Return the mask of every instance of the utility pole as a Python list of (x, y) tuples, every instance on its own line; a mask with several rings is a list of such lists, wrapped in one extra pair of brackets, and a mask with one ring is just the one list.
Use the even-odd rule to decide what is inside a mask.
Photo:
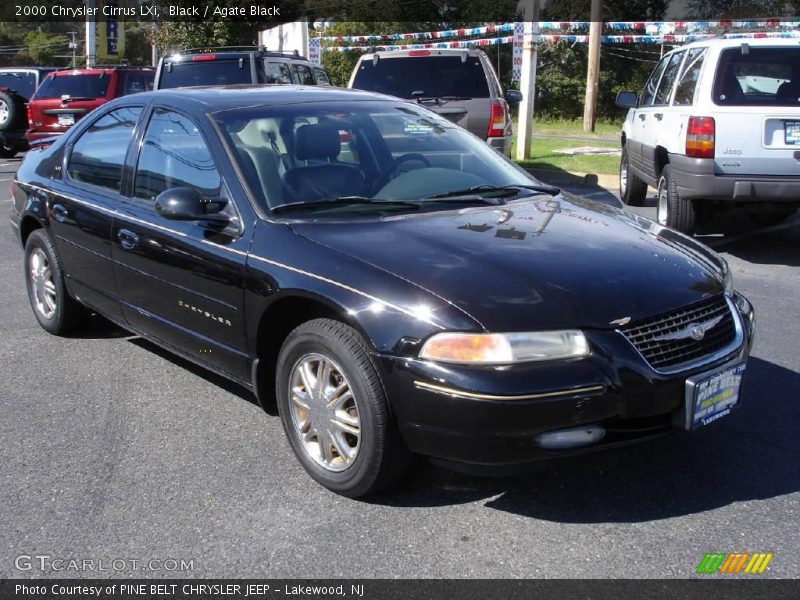
[(71, 31), (67, 33), (71, 36), (71, 40), (69, 46), (72, 52), (72, 69), (76, 68), (77, 64), (77, 59), (76, 55), (77, 47), (76, 39), (77, 31)]
[(598, 91), (600, 51), (602, 28), (601, 5), (603, 0), (591, 0), (591, 7), (589, 41), (589, 49), (583, 127), (584, 132), (593, 132), (595, 128), (596, 110)]
[(524, 0), (523, 6), (524, 14), (524, 30), (520, 88), (523, 97), (519, 106), (517, 139), (516, 146), (516, 160), (524, 160), (531, 157), (536, 79), (537, 47), (536, 37), (539, 33), (539, 21), (540, 0)]
[(94, 13), (93, 9), (95, 8), (95, 0), (86, 0), (87, 15), (86, 22), (86, 47), (85, 51), (86, 57), (86, 67), (93, 67), (96, 63), (96, 24), (94, 16), (89, 16), (89, 13)]

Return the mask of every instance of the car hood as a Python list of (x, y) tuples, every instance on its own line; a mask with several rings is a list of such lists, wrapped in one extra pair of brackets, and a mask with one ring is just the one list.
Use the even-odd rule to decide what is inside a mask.
[[(437, 213), (407, 214), (376, 220), (294, 222), (291, 227), (301, 236), (394, 275), (458, 306), (488, 331), (542, 330), (569, 327), (594, 328), (614, 328), (614, 321), (628, 318), (632, 321), (670, 311), (722, 292), (722, 262), (713, 252), (693, 240), (633, 214), (572, 196), (562, 195), (554, 199), (549, 197), (515, 201), (503, 206), (470, 208)], [(381, 290), (369, 288), (368, 292), (382, 298)]]

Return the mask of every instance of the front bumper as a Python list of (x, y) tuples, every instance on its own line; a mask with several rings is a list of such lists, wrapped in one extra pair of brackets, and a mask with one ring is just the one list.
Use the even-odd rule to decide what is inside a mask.
[[(545, 363), (530, 363), (504, 367), (470, 367), (438, 364), (413, 358), (383, 355), (377, 356), (391, 406), (407, 446), (416, 453), (451, 462), (475, 465), (517, 465), (635, 443), (662, 436), (683, 428), (685, 421), (685, 386), (687, 378), (716, 369), (728, 363), (747, 360), (752, 343), (755, 323), (752, 309), (746, 301), (747, 313), (739, 309), (744, 336), (741, 345), (716, 360), (677, 374), (659, 374), (650, 367), (621, 333), (614, 331), (586, 331), (593, 349), (592, 356), (582, 359)], [(536, 441), (539, 433), (598, 424), (606, 430), (605, 436), (596, 443), (566, 450), (544, 450)]]
[(800, 176), (787, 176), (721, 175), (716, 173), (714, 159), (704, 159), (690, 158), (679, 155), (670, 155), (670, 165), (676, 182), (677, 190), (681, 198), (689, 199), (718, 200), (740, 202), (797, 202), (800, 198)]

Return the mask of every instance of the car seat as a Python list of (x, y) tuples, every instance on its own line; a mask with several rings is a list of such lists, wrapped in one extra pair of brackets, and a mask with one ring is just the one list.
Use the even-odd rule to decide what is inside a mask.
[(341, 196), (362, 195), (366, 192), (366, 180), (363, 172), (358, 166), (336, 162), (341, 150), (339, 128), (331, 123), (320, 122), (316, 124), (308, 124), (300, 126), (295, 133), (293, 152), (296, 161), (327, 161), (320, 164), (297, 166), (287, 171), (284, 177), (286, 190), (292, 201), (314, 201), (337, 198)]

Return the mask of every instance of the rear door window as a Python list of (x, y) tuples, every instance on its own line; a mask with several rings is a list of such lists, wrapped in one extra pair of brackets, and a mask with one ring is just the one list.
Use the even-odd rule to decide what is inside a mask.
[(102, 98), (106, 96), (111, 78), (111, 74), (102, 73), (98, 74), (85, 74), (54, 76), (47, 77), (37, 91), (35, 95), (36, 99), (51, 99), (66, 96), (73, 98)]
[(713, 101), (719, 105), (748, 106), (797, 106), (800, 102), (800, 47), (755, 47), (749, 46), (746, 53), (740, 48), (725, 49), (721, 54), (713, 88)]
[(249, 58), (219, 60), (207, 59), (202, 55), (198, 55), (204, 58), (192, 57), (180, 62), (164, 63), (161, 73), (159, 84), (160, 89), (180, 87), (216, 85), (247, 84), (252, 82)]
[(311, 70), (308, 66), (301, 64), (296, 64), (296, 63), (292, 65), (296, 75), (298, 83), (302, 85), (315, 85), (315, 81)]
[(688, 52), (686, 60), (680, 78), (676, 87), (674, 102), (675, 105), (692, 105), (694, 101), (696, 90), (706, 53), (706, 48), (694, 48)]
[(671, 56), (662, 76), (653, 103), (654, 106), (660, 106), (669, 104), (672, 90), (678, 75), (681, 62), (684, 56), (684, 52), (677, 52)]
[(118, 193), (121, 189), (121, 179), (125, 159), (133, 132), (141, 111), (141, 107), (127, 107), (112, 111), (95, 121), (75, 142), (67, 166), (67, 173), (73, 181), (108, 189)]
[(365, 60), (360, 63), (353, 82), (353, 88), (368, 90), (396, 96), (402, 98), (437, 97), (451, 96), (470, 98), (488, 98), (490, 94), (485, 74), (479, 58), (472, 56), (463, 61), (461, 56), (410, 56), (394, 58), (381, 58), (376, 63), (372, 60)]

